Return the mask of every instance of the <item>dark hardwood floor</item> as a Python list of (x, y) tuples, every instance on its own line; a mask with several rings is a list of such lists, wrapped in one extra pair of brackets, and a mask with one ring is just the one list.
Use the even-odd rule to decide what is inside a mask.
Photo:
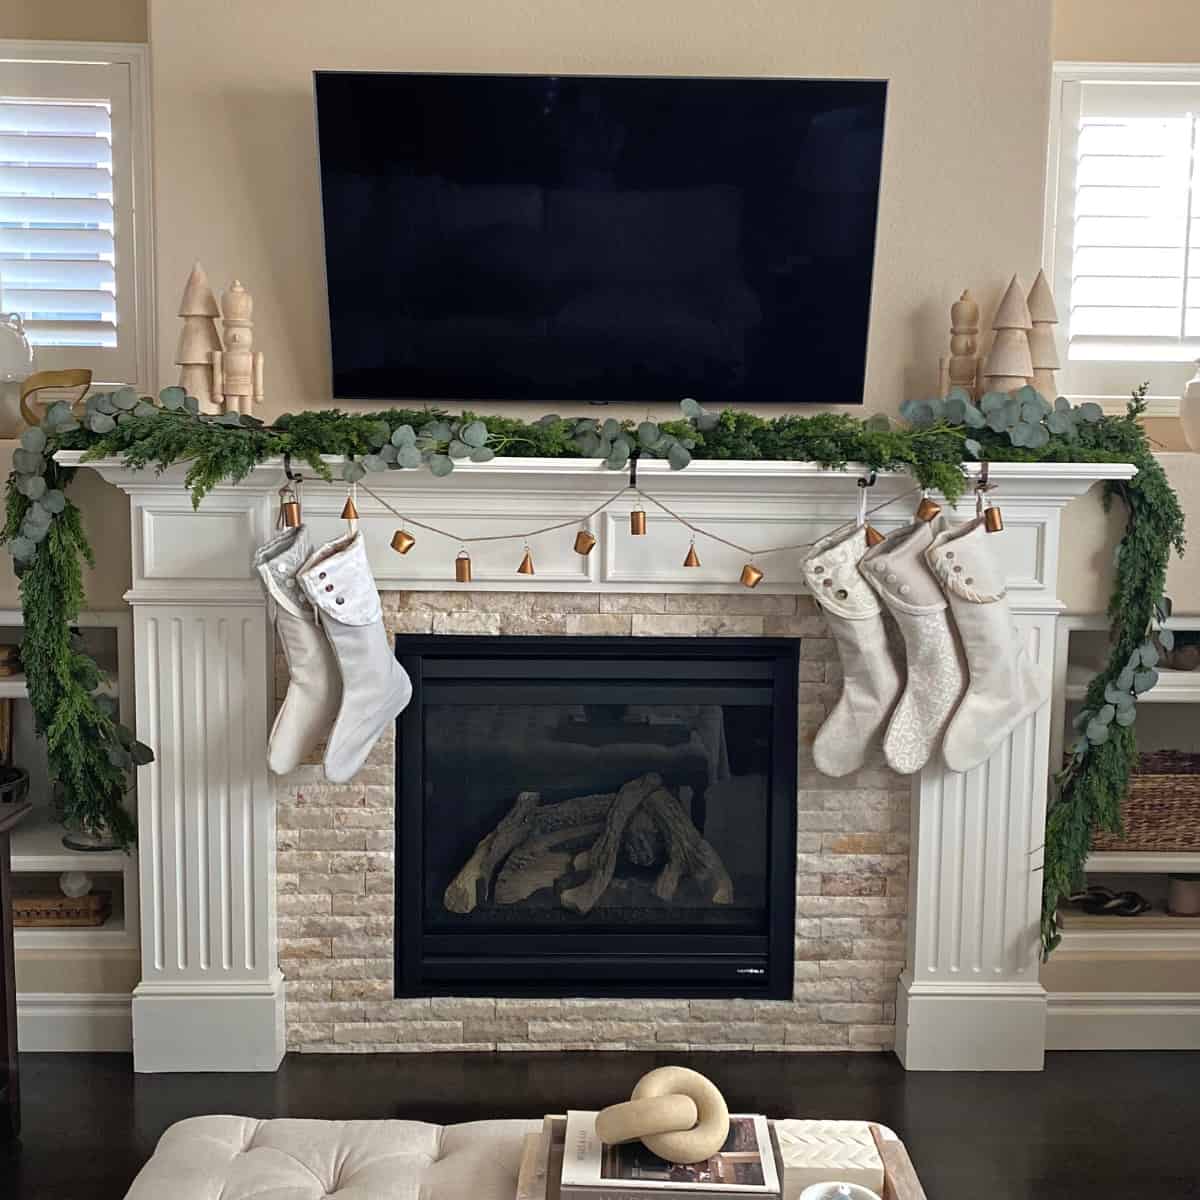
[[(734, 1109), (789, 1115), (878, 1119), (904, 1137), (931, 1200), (1183, 1200), (1200, 1196), (1200, 1053), (1053, 1053), (1043, 1074), (906, 1074), (891, 1055), (692, 1055), (682, 1060), (718, 1081)], [(625, 1097), (642, 1071), (681, 1056), (549, 1054), (291, 1056), (276, 1075), (134, 1075), (128, 1056), (28, 1054), (22, 1057), (24, 1129), (22, 1142), (0, 1149), (0, 1196), (7, 1200), (120, 1200), (165, 1127), (186, 1116), (210, 1113), (343, 1119), (398, 1117), (447, 1122), (493, 1117), (533, 1117), (568, 1107), (597, 1108)]]

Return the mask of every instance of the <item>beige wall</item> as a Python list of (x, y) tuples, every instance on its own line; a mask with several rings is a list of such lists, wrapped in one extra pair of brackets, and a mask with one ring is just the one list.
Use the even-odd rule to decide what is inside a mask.
[(1195, 0), (1055, 0), (1053, 51), (1056, 60), (1143, 63), (1200, 62), (1200, 4)]
[[(966, 284), (990, 298), (1015, 270), (1030, 276), (1039, 262), (1050, 56), (1050, 6), (1043, 0), (1013, 0), (1001, 8), (942, 0), (806, 0), (539, 0), (343, 1), (309, 0), (150, 0), (155, 137), (160, 375), (170, 379), (180, 291), (193, 259), (200, 258), (221, 286), (236, 273), (255, 294), (258, 343), (267, 355), (267, 415), (331, 402), (311, 72), (319, 68), (885, 77), (890, 87), (867, 382), (868, 409), (894, 412), (903, 397), (931, 390), (947, 338), (948, 304)], [(820, 397), (820, 381), (803, 380), (803, 354), (798, 352), (796, 397)]]
[(147, 40), (147, 13), (145, 0), (5, 0), (0, 7), (0, 38), (128, 42), (143, 42)]

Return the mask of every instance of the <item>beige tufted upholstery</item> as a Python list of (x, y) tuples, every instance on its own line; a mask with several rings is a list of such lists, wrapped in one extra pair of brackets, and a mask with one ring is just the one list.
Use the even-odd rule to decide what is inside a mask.
[(165, 1131), (153, 1156), (136, 1178), (125, 1200), (349, 1200), (513, 1200), (524, 1134), (541, 1128), (537, 1121), (486, 1121), (445, 1126), (409, 1121), (258, 1120), (229, 1116), (204, 1116), (181, 1121)]

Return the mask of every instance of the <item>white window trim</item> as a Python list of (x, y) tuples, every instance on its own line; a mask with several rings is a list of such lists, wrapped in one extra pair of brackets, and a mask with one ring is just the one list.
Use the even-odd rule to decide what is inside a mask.
[(78, 42), (0, 39), (0, 58), (52, 63), (74, 63), (124, 66), (129, 72), (131, 105), (130, 146), (134, 193), (132, 221), (134, 233), (134, 357), (137, 379), (121, 381), (96, 380), (97, 383), (128, 383), (146, 393), (155, 390), (157, 375), (156, 317), (154, 299), (154, 247), (151, 102), (149, 74), (149, 46), (137, 43)]
[[(1056, 263), (1056, 233), (1059, 211), (1068, 202), (1074, 186), (1073, 171), (1060, 175), (1064, 125), (1071, 111), (1077, 123), (1081, 85), (1086, 82), (1109, 81), (1137, 83), (1178, 81), (1200, 84), (1200, 64), (1158, 63), (1144, 64), (1102, 62), (1060, 61), (1053, 64), (1043, 231), (1043, 267), (1057, 297), (1066, 298), (1070, 293), (1070, 261)], [(1151, 394), (1146, 415), (1155, 416), (1179, 416), (1180, 396)], [(1124, 411), (1124, 398), (1073, 395), (1072, 399), (1097, 401), (1109, 412)], [(1067, 363), (1065, 323), (1058, 328), (1060, 362)]]

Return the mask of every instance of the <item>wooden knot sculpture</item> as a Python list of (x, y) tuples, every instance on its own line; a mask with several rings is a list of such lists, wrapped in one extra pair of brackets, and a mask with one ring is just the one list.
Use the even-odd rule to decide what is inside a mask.
[(640, 1139), (652, 1153), (669, 1162), (694, 1163), (706, 1160), (721, 1149), (729, 1134), (729, 1112), (721, 1092), (709, 1079), (695, 1071), (677, 1066), (667, 1066), (648, 1072), (636, 1085), (629, 1101), (608, 1107), (597, 1115), (596, 1132), (602, 1142), (612, 1145)]

